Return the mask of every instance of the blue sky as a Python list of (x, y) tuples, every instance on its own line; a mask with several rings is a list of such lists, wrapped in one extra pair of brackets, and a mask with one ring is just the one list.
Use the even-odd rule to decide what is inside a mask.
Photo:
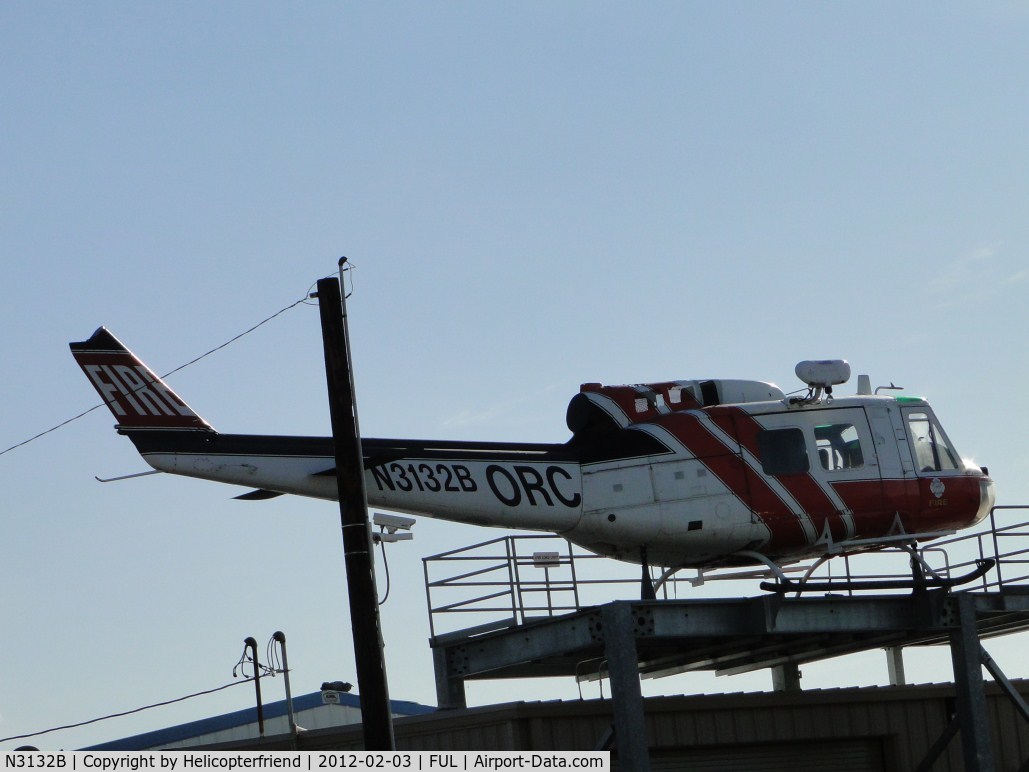
[[(93, 406), (95, 396), (66, 349), (104, 323), (161, 373), (179, 366), (298, 299), (346, 253), (356, 265), (351, 327), (362, 429), (367, 436), (564, 441), (564, 408), (581, 383), (722, 377), (772, 380), (792, 391), (797, 360), (842, 356), (877, 385), (893, 381), (931, 400), (960, 452), (990, 466), (1003, 504), (1029, 503), (1027, 420), (1019, 392), (1029, 378), (1024, 342), (1029, 271), (1029, 69), (1025, 47), (1029, 15), (1023, 3), (405, 3), (8, 3), (0, 5), (0, 219), (3, 404), (0, 450)], [(296, 693), (354, 676), (337, 513), (331, 504), (294, 499), (243, 505), (222, 485), (161, 477), (101, 485), (93, 479), (140, 471), (144, 465), (101, 410), (0, 458), (5, 559), (0, 570), (0, 737), (104, 715), (226, 683), (247, 635), (287, 634)], [(328, 424), (317, 310), (301, 305), (235, 344), (172, 377), (172, 385), (217, 428), (234, 432), (327, 434)], [(499, 534), (420, 519), (414, 542), (393, 548), (393, 595), (382, 611), (394, 698), (434, 703), (420, 557)], [(75, 747), (249, 705), (251, 694), (243, 689), (38, 740), (40, 747)], [(876, 655), (805, 669), (807, 687), (883, 682), (886, 662)], [(646, 684), (650, 692), (768, 688), (767, 673), (749, 679), (696, 676)], [(946, 651), (910, 657), (917, 681), (950, 678)], [(1029, 676), (1013, 641), (990, 648), (1010, 676)], [(576, 698), (574, 682), (527, 686), (523, 698)], [(522, 695), (512, 686), (485, 685), (469, 692), (479, 704)]]

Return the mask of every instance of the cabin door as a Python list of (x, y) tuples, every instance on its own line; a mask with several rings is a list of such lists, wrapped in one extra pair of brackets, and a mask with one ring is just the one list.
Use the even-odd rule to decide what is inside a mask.
[(830, 544), (862, 535), (864, 516), (869, 512), (881, 517), (883, 509), (883, 492), (877, 452), (868, 418), (861, 407), (842, 407), (763, 415), (757, 418), (766, 429), (758, 435), (759, 459), (765, 479), (790, 512), (796, 513), (810, 543)]

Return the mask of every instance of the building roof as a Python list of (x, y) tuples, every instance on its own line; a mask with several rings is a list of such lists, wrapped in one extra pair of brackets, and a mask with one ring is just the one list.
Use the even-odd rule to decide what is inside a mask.
[[(224, 730), (257, 723), (257, 706), (250, 708), (103, 743), (80, 749), (98, 751), (118, 751), (150, 749)], [(414, 716), (434, 712), (437, 708), (408, 701), (390, 700), (391, 712), (398, 716)], [(323, 706), (322, 691), (292, 698), (294, 713)], [(263, 705), (263, 713), (265, 720), (287, 715), (286, 700), (281, 700)], [(360, 710), (360, 697), (351, 693), (339, 693), (338, 705)]]

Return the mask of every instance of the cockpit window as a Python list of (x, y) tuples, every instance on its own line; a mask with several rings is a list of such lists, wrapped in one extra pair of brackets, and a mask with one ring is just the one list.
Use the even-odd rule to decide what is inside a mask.
[(860, 468), (864, 466), (864, 461), (857, 430), (853, 424), (847, 423), (820, 425), (815, 427), (815, 436), (819, 459), (822, 469), (829, 471), (835, 470)]
[(961, 468), (959, 457), (936, 422), (925, 412), (912, 412), (907, 415), (908, 429), (914, 450), (916, 468), (922, 472), (956, 470)]

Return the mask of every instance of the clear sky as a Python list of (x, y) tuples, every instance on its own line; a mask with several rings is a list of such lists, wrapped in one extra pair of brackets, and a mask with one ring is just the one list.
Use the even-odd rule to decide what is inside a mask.
[[(294, 301), (347, 254), (357, 267), (349, 308), (362, 430), (367, 436), (564, 441), (564, 408), (581, 383), (729, 377), (772, 380), (790, 392), (800, 359), (843, 357), (876, 385), (894, 382), (930, 399), (960, 453), (990, 466), (1002, 504), (1029, 504), (1026, 333), (1029, 272), (1029, 8), (1022, 2), (708, 3), (519, 2), (514, 3), (22, 2), (0, 3), (0, 318), (3, 322), (1, 450), (95, 405), (96, 397), (66, 348), (105, 324), (160, 373), (178, 367)], [(314, 691), (323, 680), (355, 680), (337, 508), (331, 503), (287, 498), (242, 504), (229, 486), (164, 476), (107, 484), (93, 480), (146, 469), (103, 409), (0, 457), (0, 738), (105, 715), (228, 683), (244, 639), (286, 632), (296, 694)], [(197, 411), (223, 432), (322, 434), (329, 432), (317, 309), (302, 305), (169, 380)], [(419, 519), (414, 542), (392, 548), (392, 595), (382, 611), (393, 698), (435, 703), (420, 557), (500, 534)], [(36, 739), (43, 748), (71, 748), (249, 706), (253, 695), (243, 687), (132, 717)], [(878, 654), (804, 669), (806, 687), (883, 683), (886, 663)], [(578, 697), (574, 681), (470, 688), (473, 703)], [(768, 688), (767, 672), (748, 677), (688, 676), (645, 684), (648, 693)], [(946, 651), (909, 656), (909, 678), (922, 681), (950, 679)], [(1029, 677), (1029, 666), (1013, 641), (988, 646), (1009, 676)]]

